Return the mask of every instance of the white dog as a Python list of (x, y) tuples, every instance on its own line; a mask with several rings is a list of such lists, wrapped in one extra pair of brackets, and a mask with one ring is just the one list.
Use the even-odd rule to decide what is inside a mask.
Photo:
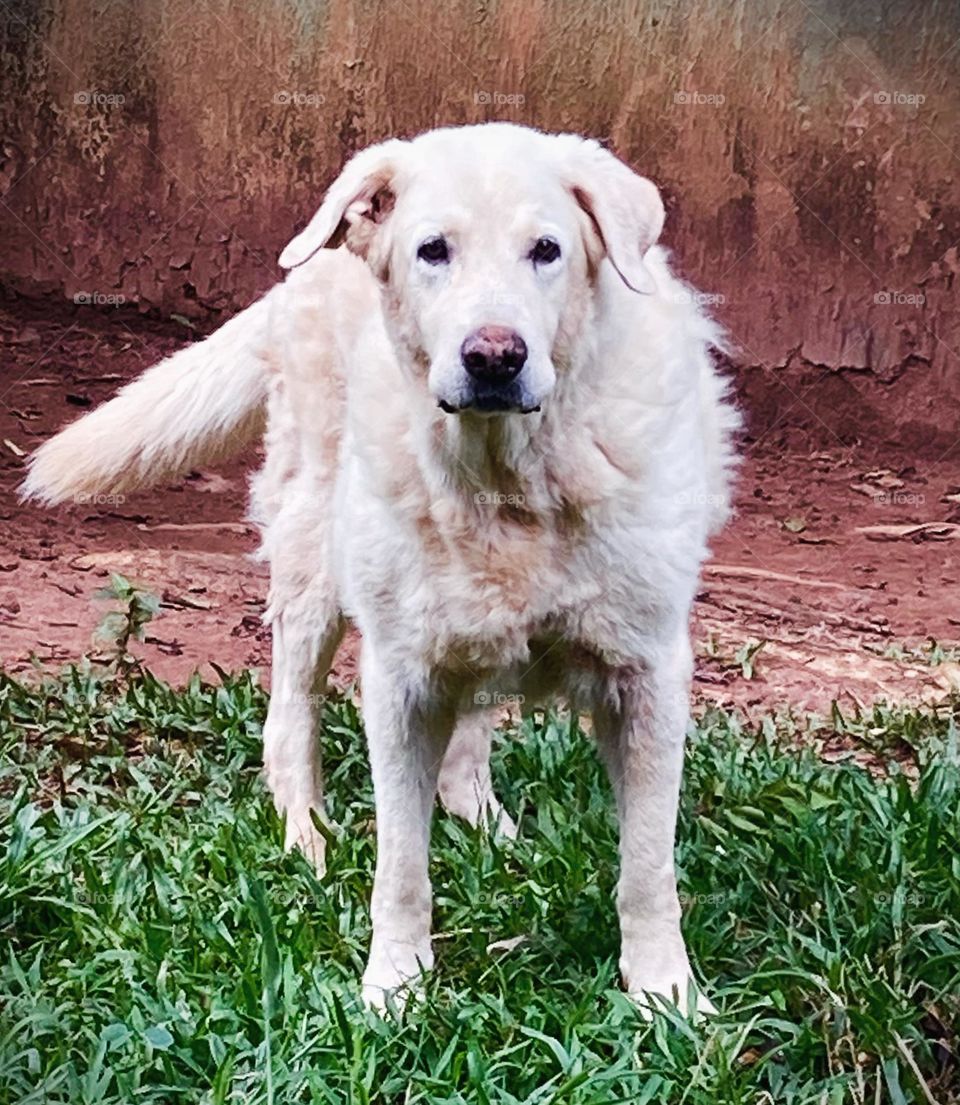
[(587, 713), (612, 781), (620, 820), (621, 868), (618, 891), (623, 981), (638, 1000), (653, 992), (685, 1004), (691, 971), (681, 932), (673, 849), (692, 664), (688, 620), (708, 536), (726, 517), (735, 417), (708, 353), (719, 334), (655, 246), (665, 214), (658, 190), (593, 141), (492, 124), (437, 131), (368, 148), (348, 163), (309, 225), (281, 253), (288, 279), (205, 341), (181, 351), (40, 448), (24, 489), (44, 501), (147, 485), (225, 453), (258, 432), (267, 407), (266, 464), (254, 482), (253, 505), (271, 570), (269, 611), (274, 637), (273, 693), (264, 732), (266, 775), (289, 832), (322, 869), (324, 844), (310, 817), (323, 806), (314, 703), (349, 616), (361, 629), (363, 704), (376, 796), (378, 855), (372, 898), (373, 937), (363, 992), (376, 1005), (432, 966), (428, 827), (438, 783), (447, 805), (475, 821), (496, 808), (489, 789), (487, 720), (475, 711), (493, 695), (561, 696)]

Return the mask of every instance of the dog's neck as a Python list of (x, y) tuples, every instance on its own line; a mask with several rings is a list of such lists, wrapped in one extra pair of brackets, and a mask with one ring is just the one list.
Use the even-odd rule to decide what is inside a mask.
[(577, 442), (576, 424), (562, 386), (545, 402), (542, 412), (485, 417), (471, 414), (445, 414), (436, 408), (424, 413), (425, 446), (419, 465), (433, 502), (448, 501), (457, 516), (476, 515), (482, 519), (511, 517), (523, 523), (570, 524), (607, 493), (607, 472), (592, 472), (599, 459), (592, 437)]
[(444, 482), (451, 488), (471, 496), (485, 493), (498, 496), (523, 495), (528, 489), (527, 485), (541, 474), (549, 458), (536, 447), (547, 416), (540, 412), (528, 414), (509, 414), (490, 417), (469, 413), (449, 415), (438, 412), (431, 423), (431, 441), (433, 458), (444, 475)]

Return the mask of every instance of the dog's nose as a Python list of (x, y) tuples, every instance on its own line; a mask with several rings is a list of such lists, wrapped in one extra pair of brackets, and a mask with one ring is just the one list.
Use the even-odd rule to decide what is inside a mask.
[(461, 347), (461, 360), (468, 373), (479, 382), (490, 384), (506, 384), (513, 380), (524, 366), (528, 353), (526, 344), (519, 334), (507, 328), (498, 326), (483, 326), (467, 337)]

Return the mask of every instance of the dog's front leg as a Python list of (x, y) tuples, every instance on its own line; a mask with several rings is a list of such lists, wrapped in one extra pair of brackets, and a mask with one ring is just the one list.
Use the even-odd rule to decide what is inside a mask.
[(434, 963), (430, 935), (432, 897), (428, 869), (430, 825), (441, 761), (456, 718), (453, 703), (426, 679), (415, 681), (382, 661), (373, 645), (364, 640), (362, 670), (363, 710), (371, 763), (376, 808), (377, 858), (371, 909), (373, 931), (370, 955), (362, 981), (365, 1002), (381, 1009), (391, 993), (402, 1002), (404, 989)]
[[(611, 671), (607, 694), (594, 710), (594, 729), (611, 778), (619, 813), (621, 866), (617, 900), (621, 931), (621, 971), (627, 991), (643, 1006), (650, 1007), (649, 994), (661, 995), (686, 1010), (691, 970), (680, 926), (681, 911), (677, 892), (674, 863), (674, 841), (682, 768), (692, 659), (686, 635), (654, 662)], [(713, 1009), (707, 999), (698, 995), (697, 1006), (703, 1010)]]

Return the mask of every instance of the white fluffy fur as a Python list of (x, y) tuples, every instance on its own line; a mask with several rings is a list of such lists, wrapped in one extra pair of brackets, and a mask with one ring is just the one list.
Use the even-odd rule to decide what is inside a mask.
[(206, 341), (186, 346), (147, 371), (108, 402), (52, 438), (33, 455), (22, 493), (49, 505), (101, 492), (119, 492), (149, 486), (182, 473), (187, 467), (227, 456), (263, 431), (262, 407), (267, 394), (265, 364), (269, 300), (276, 290), (228, 322)]
[[(363, 987), (373, 1003), (409, 983), (431, 963), (428, 826), (437, 787), (450, 807), (474, 819), (502, 816), (491, 794), (486, 763), (490, 729), (475, 712), (500, 696), (562, 696), (589, 713), (614, 786), (621, 825), (621, 967), (628, 990), (642, 1000), (651, 992), (685, 1001), (690, 970), (681, 932), (672, 853), (691, 667), (688, 619), (708, 536), (726, 517), (734, 417), (708, 351), (719, 335), (654, 243), (664, 215), (657, 191), (593, 142), (499, 124), (439, 131), (366, 151), (347, 166), (315, 218), (282, 255), (295, 268), (283, 285), (207, 341), (171, 359), (39, 451), (27, 489), (50, 502), (83, 491), (136, 484), (173, 471), (247, 425), (268, 391), (267, 459), (252, 498), (272, 572), (269, 613), (274, 629), (274, 690), (265, 729), (265, 769), (289, 834), (322, 867), (323, 841), (310, 816), (323, 808), (314, 706), (347, 616), (361, 628), (364, 711), (377, 801), (378, 859), (372, 906), (374, 935)], [(443, 413), (437, 401), (460, 406), (470, 387), (458, 354), (465, 335), (490, 323), (520, 332), (531, 352), (519, 380), (541, 410), (526, 414)], [(451, 263), (432, 267), (417, 258), (418, 244), (437, 233), (451, 242)], [(547, 233), (561, 245), (557, 263), (535, 267), (528, 258), (531, 243)], [(348, 248), (323, 249), (340, 228)]]

